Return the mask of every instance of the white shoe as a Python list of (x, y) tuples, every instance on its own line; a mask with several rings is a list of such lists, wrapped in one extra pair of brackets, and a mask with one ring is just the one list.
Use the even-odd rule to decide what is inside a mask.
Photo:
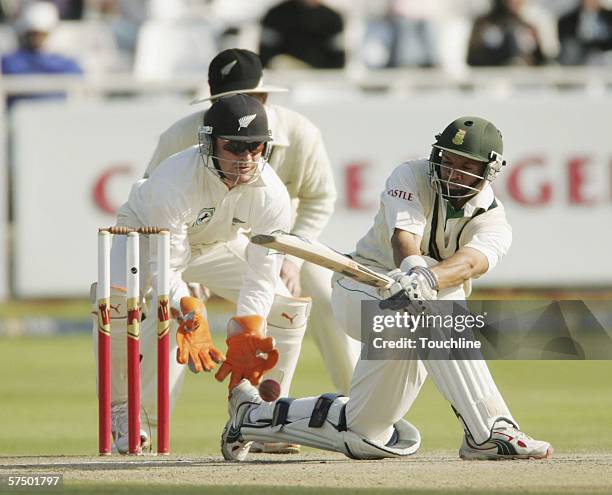
[(249, 453), (281, 454), (300, 454), (300, 445), (296, 444), (284, 443), (280, 442), (274, 443), (269, 443), (253, 442)]
[(240, 429), (252, 407), (262, 403), (263, 401), (259, 395), (258, 391), (248, 380), (244, 379), (232, 390), (228, 405), (229, 419), (224, 428), (221, 439), (221, 448), (223, 456), (226, 460), (243, 461), (249, 452), (252, 442), (245, 442), (241, 435)]
[(514, 459), (546, 459), (552, 457), (553, 449), (551, 445), (547, 442), (533, 439), (516, 428), (512, 427), (504, 427), (502, 428), (494, 428), (490, 440), (482, 445), (478, 446), (475, 444), (471, 436), (465, 435), (459, 453), (460, 458), (467, 460), (491, 460)]
[[(111, 412), (112, 420), (111, 428), (114, 441), (112, 448), (112, 452), (124, 455), (128, 453), (129, 449), (128, 422), (128, 404), (125, 402), (112, 406)], [(150, 450), (150, 439), (149, 435), (145, 430), (141, 428), (140, 433), (141, 447), (141, 451), (145, 451)]]

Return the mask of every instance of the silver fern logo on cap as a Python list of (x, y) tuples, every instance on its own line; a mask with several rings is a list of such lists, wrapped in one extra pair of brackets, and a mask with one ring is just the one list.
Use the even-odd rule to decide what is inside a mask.
[(237, 64), (237, 60), (233, 60), (221, 68), (220, 72), (223, 78), (229, 75), (235, 65)]
[(239, 125), (237, 133), (238, 131), (239, 133), (241, 128), (247, 128), (255, 118), (256, 118), (257, 114), (253, 114), (251, 115), (247, 115), (242, 117), (238, 119)]

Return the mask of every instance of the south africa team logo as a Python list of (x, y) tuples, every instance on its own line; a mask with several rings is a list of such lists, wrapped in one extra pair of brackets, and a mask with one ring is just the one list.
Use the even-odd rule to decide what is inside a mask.
[(209, 221), (212, 217), (215, 211), (215, 208), (204, 208), (199, 212), (196, 220), (193, 224), (193, 226), (201, 225), (202, 224)]
[(455, 135), (452, 140), (452, 143), (456, 145), (462, 145), (467, 131), (461, 129), (460, 128)]

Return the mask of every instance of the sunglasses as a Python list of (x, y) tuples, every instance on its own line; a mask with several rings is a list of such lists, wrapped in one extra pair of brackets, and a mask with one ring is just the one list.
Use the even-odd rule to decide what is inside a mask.
[(223, 145), (223, 149), (233, 154), (238, 155), (242, 154), (248, 150), (251, 154), (258, 154), (263, 152), (265, 144), (265, 142), (250, 142), (238, 141), (226, 140)]

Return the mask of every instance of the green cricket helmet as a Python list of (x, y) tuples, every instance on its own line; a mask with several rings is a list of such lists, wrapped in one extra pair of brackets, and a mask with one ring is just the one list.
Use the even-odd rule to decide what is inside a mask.
[[(465, 198), (473, 196), (482, 190), (486, 184), (492, 182), (500, 172), (505, 163), (503, 159), (503, 141), (501, 133), (493, 124), (483, 118), (467, 116), (455, 120), (446, 127), (441, 134), (436, 135), (436, 141), (432, 146), (432, 152), (430, 158), (430, 175), (433, 185), (445, 199), (458, 198)], [(461, 183), (457, 178), (457, 169), (442, 164), (442, 152), (449, 152), (484, 164), (482, 176), (465, 171), (461, 171), (461, 176), (476, 177), (482, 180), (477, 185), (471, 186)], [(448, 176), (444, 180), (439, 172), (445, 167)]]

